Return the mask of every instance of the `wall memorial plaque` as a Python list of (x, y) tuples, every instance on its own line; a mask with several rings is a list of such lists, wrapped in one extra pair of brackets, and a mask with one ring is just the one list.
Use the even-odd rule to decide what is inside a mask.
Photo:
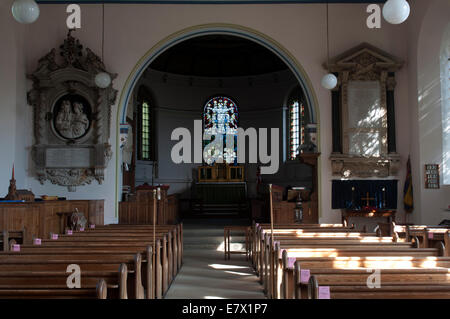
[[(69, 191), (75, 191), (76, 187), (88, 184), (95, 180), (102, 184), (104, 177), (104, 171), (112, 155), (111, 147), (109, 143), (111, 115), (111, 106), (115, 103), (117, 92), (111, 85), (103, 89), (95, 86), (95, 76), (100, 72), (107, 72), (101, 59), (88, 48), (84, 50), (79, 41), (73, 37), (70, 30), (69, 34), (59, 49), (59, 55), (55, 48), (39, 60), (37, 70), (28, 77), (33, 81), (33, 88), (28, 93), (28, 101), (34, 111), (34, 131), (35, 143), (32, 149), (32, 154), (37, 179), (43, 184), (47, 180), (54, 184), (68, 187)], [(109, 73), (113, 80), (117, 75)]]
[(338, 85), (332, 90), (333, 136), (333, 152), (330, 157), (333, 176), (338, 176), (346, 178), (385, 178), (389, 176), (397, 176), (400, 168), (400, 156), (396, 151), (396, 141), (394, 92), (396, 83), (394, 74), (401, 69), (404, 63), (402, 60), (367, 43), (363, 43), (333, 58), (324, 65), (328, 71), (338, 75)]

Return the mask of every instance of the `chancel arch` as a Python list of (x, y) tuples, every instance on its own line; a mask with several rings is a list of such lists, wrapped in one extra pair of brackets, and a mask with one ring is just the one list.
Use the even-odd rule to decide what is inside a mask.
[[(157, 44), (142, 57), (130, 74), (121, 92), (117, 120), (117, 126), (125, 120), (129, 101), (135, 88), (136, 84), (145, 71), (154, 60), (166, 50), (186, 40), (207, 35), (228, 35), (243, 38), (254, 42), (268, 49), (287, 65), (288, 69), (293, 73), (304, 93), (308, 105), (311, 122), (315, 123), (319, 123), (319, 114), (317, 104), (317, 100), (310, 81), (306, 73), (298, 61), (284, 48), (274, 40), (255, 30), (236, 25), (224, 24), (206, 24), (185, 29), (171, 35)], [(117, 165), (120, 163), (121, 154), (118, 142), (116, 148), (116, 175), (117, 181), (121, 180), (120, 176), (121, 172)], [(116, 182), (116, 217), (118, 212), (118, 203), (121, 187), (120, 182)]]

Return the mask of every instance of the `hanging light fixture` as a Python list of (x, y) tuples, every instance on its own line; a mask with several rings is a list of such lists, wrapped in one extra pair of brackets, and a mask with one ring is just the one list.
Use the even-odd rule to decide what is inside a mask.
[[(321, 81), (321, 85), (325, 88), (329, 90), (331, 90), (335, 88), (337, 84), (337, 78), (334, 74), (330, 73), (328, 73), (323, 77)], [(327, 29), (327, 67), (328, 69), (330, 60), (329, 56), (329, 17), (328, 19), (329, 13), (328, 7), (328, 3), (327, 1), (326, 8)]]
[[(111, 76), (106, 72), (99, 72), (95, 77), (95, 84), (100, 88), (107, 88), (111, 83)], [(104, 2), (102, 5), (102, 63), (104, 60), (104, 22), (105, 18), (104, 13)]]
[(406, 0), (388, 0), (383, 7), (383, 11), (382, 12), (384, 17), (386, 21), (392, 24), (400, 24), (404, 22), (409, 16), (410, 12), (410, 6)]
[(34, 22), (38, 19), (40, 12), (38, 4), (33, 0), (15, 0), (11, 8), (14, 19), (20, 23), (25, 24), (29, 24)]

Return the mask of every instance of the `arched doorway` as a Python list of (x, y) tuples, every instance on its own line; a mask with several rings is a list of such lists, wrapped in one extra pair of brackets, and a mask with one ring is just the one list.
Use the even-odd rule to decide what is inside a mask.
[[(127, 79), (121, 92), (117, 114), (117, 127), (119, 128), (121, 123), (126, 123), (127, 108), (129, 104), (132, 93), (139, 79), (152, 62), (161, 54), (173, 46), (192, 38), (208, 35), (227, 35), (239, 37), (252, 41), (268, 49), (272, 52), (284, 62), (295, 76), (307, 99), (311, 121), (315, 123), (320, 127), (319, 112), (318, 102), (309, 78), (300, 63), (284, 48), (279, 43), (258, 31), (237, 25), (227, 24), (206, 24), (188, 28), (171, 35), (159, 42), (152, 48), (139, 60)], [(115, 216), (118, 217), (118, 204), (122, 178), (120, 166), (122, 153), (120, 149), (119, 129), (116, 133), (115, 161), (116, 167)], [(318, 145), (320, 153), (320, 128), (318, 131)], [(320, 204), (320, 176), (319, 178), (319, 206)], [(320, 173), (320, 161), (319, 163), (319, 175)]]

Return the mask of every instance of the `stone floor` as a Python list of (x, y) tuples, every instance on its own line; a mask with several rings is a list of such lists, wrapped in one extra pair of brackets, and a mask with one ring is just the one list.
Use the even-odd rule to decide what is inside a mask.
[[(223, 225), (245, 225), (246, 221), (233, 219), (233, 221), (222, 219), (193, 219), (183, 221), (184, 231), (184, 262), (182, 268), (164, 298), (171, 299), (260, 299), (265, 298), (260, 284), (249, 262), (244, 255), (232, 255), (230, 260), (225, 260), (223, 250)], [(244, 238), (239, 236), (231, 238), (236, 244), (232, 245), (232, 250), (243, 249)]]

